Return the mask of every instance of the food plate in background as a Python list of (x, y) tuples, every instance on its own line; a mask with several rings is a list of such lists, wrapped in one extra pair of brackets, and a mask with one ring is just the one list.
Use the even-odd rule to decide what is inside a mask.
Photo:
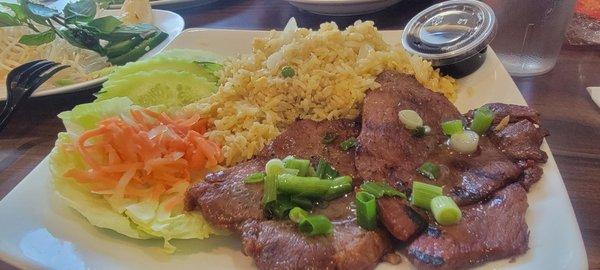
[[(182, 17), (174, 12), (162, 10), (158, 10), (152, 9), (154, 20), (153, 24), (161, 30), (169, 35), (164, 41), (140, 58), (140, 60), (146, 59), (159, 53), (182, 32), (185, 23)], [(44, 96), (65, 93), (78, 91), (88, 89), (102, 84), (107, 78), (105, 77), (98, 78), (87, 81), (60, 87), (56, 87), (37, 91), (32, 94), (33, 97), (40, 96)], [(119, 10), (104, 10), (98, 14), (101, 16), (107, 16), (111, 15), (117, 17), (121, 14)], [(0, 100), (6, 100), (6, 85), (0, 85)]]
[[(158, 7), (167, 5), (194, 6), (198, 6), (208, 4), (215, 2), (220, 0), (154, 0), (150, 0), (150, 4), (154, 7)], [(122, 7), (122, 4), (112, 4), (108, 6), (111, 9), (118, 9)]]
[[(85, 269), (196, 269), (200, 267), (215, 269), (251, 269), (255, 267), (251, 258), (241, 254), (239, 239), (233, 236), (216, 236), (203, 240), (186, 240), (172, 241), (179, 248), (174, 255), (164, 253), (162, 240), (134, 240), (108, 230), (100, 229), (90, 224), (80, 215), (61, 200), (52, 190), (48, 159), (47, 157), (0, 202), (0, 259), (22, 268)], [(544, 174), (541, 180), (533, 186), (527, 196), (529, 205), (526, 218), (530, 231), (529, 249), (527, 253), (514, 259), (508, 259), (490, 262), (477, 269), (588, 269), (587, 259), (578, 225), (562, 179), (548, 145), (544, 142), (541, 149), (548, 154), (548, 161), (543, 166)], [(461, 88), (455, 105), (463, 112), (490, 102), (499, 102), (525, 105), (525, 100), (493, 51), (489, 49), (487, 60), (481, 68), (471, 75), (458, 80)], [(252, 38), (267, 35), (266, 31), (188, 29), (176, 38), (167, 48), (203, 49), (227, 55), (250, 52)], [(396, 44), (400, 42), (401, 31), (381, 31), (386, 42)], [(405, 258), (401, 265), (380, 264), (377, 269), (412, 269)]]
[(384, 9), (401, 1), (402, 0), (286, 0), (291, 4), (299, 8), (307, 11), (313, 13), (324, 15), (344, 16), (351, 15), (355, 15), (371, 13)]

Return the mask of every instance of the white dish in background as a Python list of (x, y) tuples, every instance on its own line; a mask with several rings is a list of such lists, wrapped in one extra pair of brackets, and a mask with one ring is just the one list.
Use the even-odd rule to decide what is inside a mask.
[[(184, 4), (187, 5), (196, 6), (208, 4), (213, 2), (220, 1), (218, 0), (157, 0), (153, 1), (151, 0), (150, 3), (152, 7), (158, 7), (168, 5), (179, 5), (183, 6)], [(112, 4), (108, 6), (111, 9), (118, 9), (122, 7), (122, 4)]]
[[(224, 237), (212, 237), (206, 240), (189, 240), (173, 241), (178, 248), (176, 254), (168, 255), (162, 251), (162, 240), (134, 240), (107, 230), (98, 229), (90, 224), (81, 216), (61, 201), (51, 188), (51, 179), (47, 157), (0, 202), (0, 259), (19, 267), (28, 268), (85, 269), (195, 269), (199, 267), (210, 269), (246, 269), (254, 267), (252, 260), (240, 252), (240, 239), (234, 236)], [(525, 217), (530, 229), (529, 251), (511, 263), (509, 259), (492, 262), (479, 267), (477, 269), (563, 269), (567, 270), (588, 269), (588, 263), (579, 228), (561, 176), (548, 145), (544, 143), (541, 148), (548, 153), (548, 162), (543, 166), (544, 174), (540, 182), (534, 185), (528, 195), (529, 208)], [(459, 81), (461, 86), (457, 106), (463, 112), (490, 102), (501, 102), (525, 105), (525, 101), (512, 80), (492, 50), (489, 50), (487, 60), (477, 72)], [(187, 29), (166, 48), (183, 48), (211, 50), (228, 55), (250, 52), (253, 37), (264, 36), (266, 32), (258, 31)], [(401, 31), (381, 31), (387, 42), (399, 43)], [(383, 262), (377, 269), (412, 269), (406, 259), (396, 267)]]
[(313, 13), (324, 15), (342, 16), (366, 14), (375, 12), (384, 9), (401, 1), (402, 0), (286, 0), (291, 4), (303, 10)]
[[(169, 35), (163, 42), (140, 58), (141, 59), (145, 59), (154, 56), (160, 52), (182, 32), (185, 24), (183, 18), (174, 12), (162, 10), (153, 10), (154, 22), (153, 24)], [(35, 91), (31, 97), (44, 96), (65, 93), (74, 92), (91, 88), (99, 85), (106, 81), (106, 77), (102, 77), (96, 79), (65, 86), (42, 90)], [(108, 16), (110, 15), (118, 17), (120, 14), (120, 10), (104, 10), (98, 16)], [(5, 100), (6, 98), (6, 85), (0, 85), (0, 101)]]

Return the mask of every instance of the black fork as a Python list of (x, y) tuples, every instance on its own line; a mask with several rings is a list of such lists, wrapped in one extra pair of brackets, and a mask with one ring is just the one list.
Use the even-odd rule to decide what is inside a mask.
[(0, 132), (4, 128), (13, 114), (18, 108), (23, 101), (30, 97), (34, 91), (56, 73), (63, 69), (68, 67), (68, 65), (62, 65), (58, 63), (46, 60), (37, 60), (22, 65), (12, 70), (8, 75), (6, 80), (7, 96), (5, 105), (0, 115)]

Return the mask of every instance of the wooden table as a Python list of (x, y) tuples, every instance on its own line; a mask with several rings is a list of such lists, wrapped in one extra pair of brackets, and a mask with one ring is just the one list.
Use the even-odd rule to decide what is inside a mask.
[[(580, 48), (564, 46), (557, 64), (553, 71), (545, 75), (528, 78), (514, 78), (520, 90), (529, 104), (541, 113), (544, 127), (552, 134), (547, 139), (555, 157), (569, 193), (583, 236), (591, 269), (600, 269), (600, 110), (593, 102), (585, 90), (586, 86), (600, 86), (600, 50), (596, 48)], [(419, 11), (437, 1), (406, 0), (384, 11), (362, 16), (330, 17), (311, 14), (298, 10), (282, 0), (224, 0), (207, 6), (175, 10), (185, 18), (186, 27), (262, 29), (282, 29), (289, 18), (293, 16), (299, 21), (300, 26), (316, 28), (321, 22), (335, 20), (342, 28), (358, 19), (373, 20), (380, 29), (402, 29), (408, 20)], [(56, 115), (78, 104), (93, 100), (92, 94), (96, 89), (75, 93), (29, 99), (0, 136), (0, 200), (16, 185), (47, 155), (53, 146), (56, 134), (64, 129)], [(0, 269), (10, 267), (0, 262)], [(557, 219), (561, 218), (557, 212)]]

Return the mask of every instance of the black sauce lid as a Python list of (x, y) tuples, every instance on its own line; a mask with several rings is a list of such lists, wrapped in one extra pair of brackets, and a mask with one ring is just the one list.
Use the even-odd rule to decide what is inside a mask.
[(474, 0), (451, 0), (434, 5), (424, 10), (411, 19), (404, 30), (402, 37), (402, 44), (409, 53), (418, 55), (427, 60), (431, 61), (433, 66), (444, 66), (456, 63), (477, 55), (484, 50), (494, 37), (497, 27), (494, 12), (487, 4)]

